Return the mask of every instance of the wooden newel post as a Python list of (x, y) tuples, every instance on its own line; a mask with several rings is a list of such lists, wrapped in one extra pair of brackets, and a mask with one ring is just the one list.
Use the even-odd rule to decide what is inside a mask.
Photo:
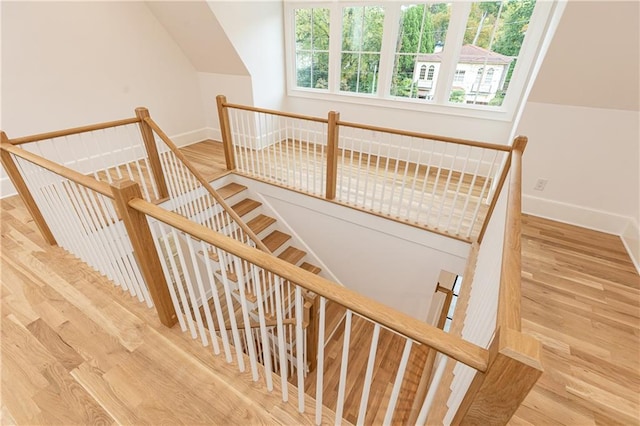
[[(57, 242), (45, 220), (42, 214), (29, 190), (15, 162), (10, 153), (4, 150), (0, 150), (0, 159), (3, 166), (13, 185), (21, 198), (43, 237), (50, 245), (57, 245)], [(0, 131), (0, 145), (9, 145), (10, 141), (4, 131)]]
[(336, 194), (337, 176), (339, 132), (339, 128), (338, 123), (340, 114), (334, 111), (330, 111), (328, 116), (327, 151), (327, 166), (326, 189), (326, 199), (332, 200), (335, 199)]
[(490, 353), (488, 370), (484, 373), (477, 373), (468, 390), (451, 424), (458, 425), (504, 425), (509, 421), (538, 379), (543, 371), (540, 359), (541, 345), (537, 340), (532, 337), (510, 329), (497, 329), (495, 337), (489, 349)]
[(140, 119), (139, 125), (142, 137), (144, 142), (148, 157), (151, 170), (158, 192), (159, 199), (169, 198), (169, 194), (165, 179), (159, 155), (153, 134), (153, 130), (145, 120), (151, 118), (148, 109), (143, 107), (139, 107), (135, 109), (136, 117)]
[(133, 247), (133, 251), (161, 322), (168, 327), (172, 327), (177, 321), (177, 316), (170, 297), (168, 286), (163, 273), (159, 257), (154, 244), (153, 238), (145, 215), (132, 208), (128, 205), (129, 201), (135, 198), (143, 199), (139, 184), (129, 180), (123, 180), (112, 183), (112, 188), (117, 209), (123, 221), (128, 235)]
[(219, 95), (216, 97), (220, 128), (224, 151), (226, 164), (228, 170), (235, 170), (236, 168), (232, 137), (230, 127), (230, 122), (228, 109), (226, 106), (227, 101), (225, 95)]
[(307, 360), (309, 367), (309, 372), (314, 371), (317, 365), (319, 322), (319, 304), (320, 298), (318, 295), (314, 295), (306, 299), (305, 306), (305, 315), (307, 316), (306, 320), (308, 324), (307, 335)]

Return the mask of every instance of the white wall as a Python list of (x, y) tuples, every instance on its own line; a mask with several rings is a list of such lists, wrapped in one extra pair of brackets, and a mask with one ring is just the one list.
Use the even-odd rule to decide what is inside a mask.
[[(528, 213), (618, 235), (628, 234), (631, 239), (635, 231), (635, 242), (629, 240), (628, 244), (637, 254), (638, 226), (640, 214), (640, 114), (636, 111), (630, 111), (528, 102), (517, 132), (530, 137), (523, 159), (523, 210)], [(533, 189), (538, 178), (549, 179), (543, 192)]]
[[(2, 114), (0, 126), (10, 138), (75, 126), (133, 116), (135, 107), (147, 106), (152, 116), (169, 135), (182, 135), (181, 141), (187, 141), (192, 134), (196, 140), (205, 126), (197, 75), (194, 68), (177, 45), (142, 2), (2, 2)], [(2, 181), (2, 196), (7, 195), (12, 188), (5, 177)]]
[[(209, 6), (222, 26), (227, 36), (242, 59), (250, 74), (252, 81), (254, 106), (275, 109), (282, 109), (282, 104), (285, 88), (283, 6), (281, 1), (208, 1)], [(225, 94), (230, 102), (239, 103), (231, 87), (219, 94)]]
[[(327, 267), (342, 285), (423, 321), (427, 319), (432, 297), (442, 269), (458, 274), (463, 273), (470, 248), (469, 244), (428, 232), (342, 206), (262, 183), (246, 179), (252, 191), (259, 194)], [(244, 178), (234, 177), (235, 181), (242, 183)]]
[[(640, 3), (627, 1), (586, 1), (570, 0), (560, 21), (526, 105), (516, 131), (530, 138), (523, 160), (523, 208), (525, 212), (621, 236), (632, 259), (640, 271), (640, 69)], [(538, 178), (550, 179), (544, 191), (534, 191), (533, 186)]]
[(232, 75), (202, 72), (198, 72), (198, 78), (200, 89), (201, 100), (207, 128), (209, 132), (209, 138), (220, 141), (222, 140), (220, 132), (216, 96), (222, 94), (226, 96), (228, 94), (232, 96), (226, 100), (234, 103), (246, 105), (253, 105), (253, 99), (252, 80), (250, 76), (246, 75)]

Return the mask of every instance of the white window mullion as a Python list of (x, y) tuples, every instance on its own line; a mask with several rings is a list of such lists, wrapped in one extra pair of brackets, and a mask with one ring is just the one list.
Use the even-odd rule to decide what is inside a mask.
[(330, 6), (330, 19), (329, 70), (328, 88), (331, 93), (338, 93), (340, 89), (341, 72), (342, 28), (342, 8), (340, 4), (335, 3)]
[(447, 31), (445, 46), (442, 52), (442, 57), (436, 89), (434, 97), (434, 102), (438, 104), (444, 104), (448, 103), (449, 96), (451, 89), (457, 64), (457, 59), (461, 50), (465, 33), (467, 20), (471, 10), (471, 2), (452, 3), (449, 27)]
[(380, 56), (380, 61), (378, 81), (378, 96), (384, 98), (388, 98), (390, 93), (395, 57), (395, 51), (396, 41), (398, 37), (399, 26), (397, 24), (400, 18), (400, 9), (401, 3), (389, 3), (384, 5), (385, 9), (385, 16), (383, 28), (383, 35)]
[(297, 86), (296, 71), (296, 59), (295, 36), (295, 23), (294, 25), (295, 7), (293, 4), (285, 2), (284, 26), (285, 34), (285, 60), (287, 87), (288, 91), (294, 90)]

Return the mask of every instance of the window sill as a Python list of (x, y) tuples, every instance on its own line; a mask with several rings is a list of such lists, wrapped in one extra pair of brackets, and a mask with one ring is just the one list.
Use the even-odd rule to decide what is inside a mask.
[(513, 113), (508, 111), (503, 107), (497, 107), (477, 106), (466, 104), (448, 104), (446, 105), (436, 104), (419, 99), (399, 98), (390, 97), (386, 98), (381, 98), (376, 95), (358, 94), (346, 92), (341, 92), (340, 94), (295, 88), (287, 91), (288, 96), (295, 98), (303, 98), (324, 101), (328, 101), (334, 104), (345, 103), (363, 105), (373, 107), (399, 109), (420, 112), (499, 121), (509, 121), (513, 118)]

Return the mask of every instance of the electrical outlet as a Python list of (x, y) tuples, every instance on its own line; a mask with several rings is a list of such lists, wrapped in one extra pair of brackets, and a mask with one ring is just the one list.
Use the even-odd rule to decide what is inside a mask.
[(533, 190), (542, 191), (544, 190), (546, 185), (548, 182), (548, 180), (546, 179), (542, 179), (542, 178), (537, 180), (535, 185)]

